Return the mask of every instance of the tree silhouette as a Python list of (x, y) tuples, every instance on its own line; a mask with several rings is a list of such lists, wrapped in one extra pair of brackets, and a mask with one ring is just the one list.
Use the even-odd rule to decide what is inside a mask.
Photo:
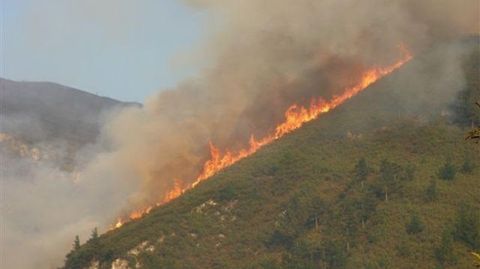
[(79, 249), (80, 247), (80, 240), (78, 235), (76, 235), (75, 238), (73, 245), (73, 250), (75, 251)]
[(384, 199), (387, 203), (388, 199), (389, 193), (399, 189), (400, 187), (398, 180), (400, 176), (402, 169), (399, 165), (384, 159), (381, 163), (380, 168), (380, 186), (384, 195)]
[[(478, 127), (470, 131), (467, 135), (466, 140), (472, 140), (476, 143), (479, 143), (480, 141), (480, 127)], [(477, 101), (476, 104), (479, 108), (480, 106), (480, 102)]]
[(92, 230), (91, 239), (94, 240), (98, 238), (98, 230), (96, 227)]
[(367, 178), (370, 172), (366, 162), (365, 158), (361, 158), (358, 162), (355, 167), (355, 176), (358, 181), (365, 181)]

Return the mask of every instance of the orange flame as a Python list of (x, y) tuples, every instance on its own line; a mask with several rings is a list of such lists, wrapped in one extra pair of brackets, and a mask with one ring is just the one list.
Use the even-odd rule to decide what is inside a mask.
[(175, 181), (173, 189), (166, 194), (164, 199), (162, 203), (166, 203), (182, 195), (185, 190), (185, 188), (181, 186), (183, 185), (181, 180), (177, 179), (175, 179)]
[(201, 173), (190, 187), (194, 187), (200, 182), (212, 176), (221, 170), (246, 157), (254, 153), (260, 148), (299, 128), (304, 124), (317, 118), (322, 114), (326, 113), (342, 104), (365, 89), (372, 84), (381, 78), (399, 68), (413, 57), (405, 50), (405, 57), (389, 67), (376, 68), (366, 71), (362, 76), (360, 82), (350, 88), (347, 88), (341, 95), (335, 96), (329, 101), (326, 101), (321, 98), (313, 99), (308, 108), (294, 104), (289, 107), (285, 113), (285, 120), (276, 127), (274, 132), (257, 141), (252, 135), (249, 142), (249, 147), (234, 153), (227, 151), (222, 155), (219, 150), (210, 142), (210, 150), (211, 158), (204, 165)]
[[(412, 59), (413, 57), (407, 50), (401, 47), (404, 54), (403, 58), (390, 66), (373, 68), (364, 72), (359, 82), (353, 86), (344, 90), (342, 94), (333, 97), (331, 100), (327, 101), (321, 98), (312, 99), (309, 107), (300, 106), (296, 104), (291, 105), (285, 112), (285, 120), (276, 126), (275, 130), (270, 134), (258, 140), (252, 135), (249, 141), (249, 147), (236, 152), (227, 151), (222, 154), (218, 148), (213, 143), (209, 142), (210, 152), (210, 159), (205, 162), (202, 170), (194, 182), (189, 185), (185, 186), (180, 179), (176, 179), (173, 189), (166, 194), (161, 202), (157, 203), (156, 206), (164, 204), (182, 195), (186, 190), (194, 188), (201, 182), (211, 177), (220, 171), (230, 166), (240, 160), (251, 155), (257, 151), (262, 147), (301, 127), (306, 123), (318, 118), (321, 115), (334, 109), (362, 91), (383, 77), (394, 71)], [(138, 210), (130, 214), (129, 220), (135, 220), (149, 213), (153, 206), (150, 206), (141, 210)], [(114, 228), (120, 227), (127, 221), (119, 219)]]
[[(140, 209), (134, 211), (129, 214), (127, 218), (118, 218), (117, 221), (109, 230), (113, 230), (119, 228), (125, 224), (127, 222), (138, 219), (149, 213), (153, 208), (154, 206), (147, 206), (147, 207)], [(162, 202), (159, 202), (154, 205), (159, 206), (166, 203), (178, 197), (183, 194), (183, 192), (188, 188), (185, 188), (182, 181), (178, 179), (175, 179), (173, 189), (166, 193), (164, 198)]]

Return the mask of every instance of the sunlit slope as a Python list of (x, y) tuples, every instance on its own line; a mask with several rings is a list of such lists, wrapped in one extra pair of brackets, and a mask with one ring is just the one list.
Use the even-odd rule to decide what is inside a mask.
[[(438, 87), (433, 81), (444, 73), (434, 68), (439, 65), (435, 56), (445, 48), (440, 48), (410, 63), (399, 71), (377, 83), (355, 98), (318, 120), (310, 123), (214, 176), (165, 206), (153, 209), (149, 215), (90, 241), (68, 256), (66, 268), (84, 268), (98, 263), (99, 268), (112, 268), (112, 264), (144, 268), (436, 268), (440, 265), (446, 268), (470, 268), (474, 262), (468, 251), (478, 248), (480, 227), (475, 226), (480, 208), (480, 161), (478, 147), (463, 141), (464, 130), (452, 123), (453, 115), (442, 112), (446, 109), (441, 99), (427, 102), (429, 94)], [(478, 92), (478, 76), (468, 76), (467, 91)], [(457, 172), (452, 179), (445, 179), (445, 167), (455, 167)], [(359, 176), (358, 162), (363, 158), (366, 162), (365, 177)], [(478, 70), (478, 64), (473, 63), (463, 68)], [(464, 214), (467, 220), (466, 229), (461, 229)], [(466, 239), (461, 231), (469, 232)], [(478, 165), (476, 169), (464, 169)]]

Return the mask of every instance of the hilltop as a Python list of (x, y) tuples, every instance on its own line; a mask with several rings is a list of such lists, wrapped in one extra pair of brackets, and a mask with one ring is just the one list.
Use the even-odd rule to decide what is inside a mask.
[[(68, 254), (64, 268), (337, 268), (472, 268), (473, 259), (468, 252), (480, 249), (480, 159), (478, 146), (462, 141), (468, 125), (479, 122), (470, 101), (480, 96), (478, 38), (452, 44), (444, 44), (420, 56), (397, 72), (383, 79), (344, 105), (233, 165), (168, 204), (154, 209), (146, 216), (100, 236), (96, 235)], [(455, 71), (440, 68), (449, 56), (462, 59), (462, 68), (466, 83), (456, 84), (452, 74), (452, 85), (438, 84), (439, 77)], [(442, 99), (440, 89), (457, 93), (455, 101)]]
[(84, 91), (58, 84), (49, 82), (14, 81), (0, 78), (0, 104), (2, 120), (0, 126), (0, 146), (1, 160), (6, 164), (4, 169), (11, 168), (9, 162), (16, 162), (18, 157), (37, 160), (47, 159), (50, 163), (67, 171), (71, 171), (74, 165), (76, 152), (86, 145), (95, 143), (106, 117), (114, 111), (131, 106), (141, 106), (137, 103), (123, 102), (109, 98), (95, 95)]
[(59, 139), (79, 144), (92, 143), (98, 135), (101, 122), (105, 113), (115, 108), (140, 104), (119, 101), (55, 83), (47, 82), (14, 81), (0, 78), (0, 105), (3, 119), (1, 131), (12, 135), (29, 143), (47, 142)]

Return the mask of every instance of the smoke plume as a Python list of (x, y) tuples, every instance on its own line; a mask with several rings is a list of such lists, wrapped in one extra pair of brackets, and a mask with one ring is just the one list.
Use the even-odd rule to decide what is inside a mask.
[[(164, 89), (148, 99), (143, 107), (131, 107), (106, 120), (98, 146), (84, 149), (79, 158), (85, 161), (78, 163), (79, 178), (73, 182), (66, 173), (50, 165), (40, 167), (33, 163), (17, 162), (4, 165), (10, 170), (1, 177), (8, 192), (6, 200), (13, 209), (30, 208), (27, 212), (12, 211), (6, 222), (7, 236), (4, 243), (13, 246), (7, 254), (20, 253), (33, 253), (39, 249), (47, 250), (43, 256), (59, 255), (55, 250), (68, 248), (76, 233), (81, 233), (83, 239), (94, 226), (106, 227), (120, 214), (127, 214), (130, 210), (160, 202), (174, 185), (176, 178), (190, 184), (200, 172), (203, 164), (209, 157), (208, 143), (212, 142), (222, 150), (229, 149), (234, 150), (247, 146), (250, 135), (261, 137), (273, 129), (283, 118), (285, 110), (293, 103), (308, 104), (312, 97), (329, 98), (357, 81), (362, 71), (371, 67), (389, 65), (403, 56), (399, 46), (407, 47), (414, 55), (420, 54), (436, 44), (479, 32), (478, 0), (450, 0), (299, 0), (295, 1), (279, 0), (185, 0), (186, 4), (209, 13), (209, 41), (198, 49), (196, 59), (201, 59), (203, 70), (195, 77), (171, 89)], [(431, 93), (436, 96), (435, 105), (442, 104), (451, 99), (462, 84), (459, 54), (453, 53), (444, 58), (439, 53), (434, 92), (411, 92), (416, 89), (432, 84), (432, 75), (411, 73), (410, 91), (404, 94), (400, 88), (396, 92), (405, 104), (405, 109), (414, 114), (421, 112)], [(17, 259), (15, 268), (33, 268), (36, 261)], [(26, 167), (34, 167), (34, 175), (17, 175)], [(29, 242), (16, 246), (16, 242)], [(424, 72), (420, 65), (416, 70)], [(427, 77), (431, 80), (417, 81)]]
[[(362, 71), (369, 67), (386, 65), (401, 57), (399, 46), (405, 46), (415, 54), (426, 50), (435, 44), (478, 32), (477, 2), (473, 0), (452, 1), (417, 1), (401, 0), (393, 1), (377, 0), (359, 1), (345, 0), (299, 1), (273, 0), (259, 1), (191, 0), (186, 3), (211, 13), (210, 41), (201, 50), (206, 68), (195, 78), (181, 83), (178, 87), (161, 91), (147, 100), (144, 107), (126, 110), (107, 124), (104, 135), (112, 143), (114, 149), (105, 160), (106, 171), (123, 169), (121, 180), (135, 181), (139, 189), (128, 198), (134, 208), (142, 204), (150, 204), (161, 201), (166, 191), (172, 188), (175, 179), (193, 181), (208, 158), (208, 142), (212, 142), (220, 148), (234, 150), (246, 145), (251, 134), (260, 137), (268, 132), (282, 119), (284, 111), (293, 103), (307, 104), (312, 97), (330, 97), (355, 82)], [(450, 61), (451, 56), (440, 64), (452, 66), (440, 70), (460, 70), (459, 61)], [(442, 96), (453, 98), (452, 92), (435, 94)], [(455, 80), (459, 80), (457, 86), (461, 85), (462, 75), (455, 75)], [(442, 76), (436, 83), (442, 86)]]
[(128, 181), (116, 181), (114, 170), (105, 177), (90, 164), (89, 169), (98, 172), (94, 175), (85, 175), (81, 170), (88, 161), (94, 159), (100, 162), (98, 153), (105, 150), (101, 144), (84, 146), (76, 154), (74, 171), (69, 171), (72, 166), (68, 161), (71, 157), (71, 142), (62, 139), (32, 143), (3, 132), (15, 129), (17, 134), (27, 134), (27, 138), (44, 133), (46, 129), (40, 124), (32, 124), (30, 119), (2, 115), (0, 127), (0, 229), (0, 264), (5, 268), (31, 269), (36, 268), (57, 268), (71, 247), (75, 235), (79, 235), (83, 243), (88, 239), (93, 228), (98, 226), (102, 230), (110, 224), (119, 210), (127, 205), (125, 197), (129, 195), (134, 185), (128, 185)]

